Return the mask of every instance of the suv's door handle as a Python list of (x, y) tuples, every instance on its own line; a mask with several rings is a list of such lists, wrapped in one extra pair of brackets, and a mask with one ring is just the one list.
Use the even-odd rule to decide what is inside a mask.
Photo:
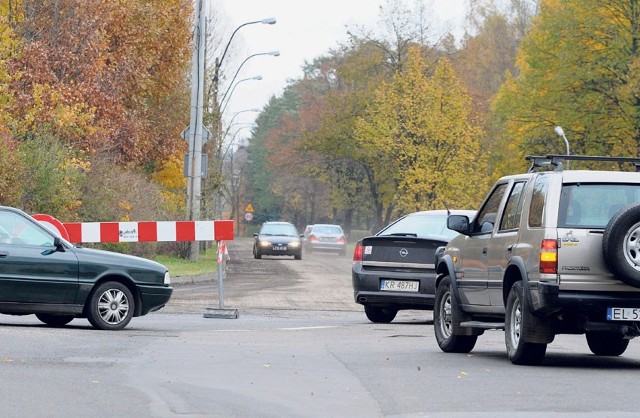
[(3, 252), (5, 251), (1, 252), (0, 253), (0, 258), (5, 258), (7, 257), (9, 253), (7, 252)]
[(508, 246), (507, 249), (508, 252), (512, 252), (513, 248), (514, 245), (512, 244)]
[(487, 255), (487, 251), (488, 251), (487, 247), (484, 247), (482, 250), (482, 254), (485, 255)]

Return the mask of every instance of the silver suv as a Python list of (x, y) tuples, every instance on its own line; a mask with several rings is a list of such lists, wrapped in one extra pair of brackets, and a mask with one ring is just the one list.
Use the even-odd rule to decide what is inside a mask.
[[(588, 346), (595, 355), (618, 356), (626, 350), (630, 339), (640, 335), (640, 171), (640, 159), (584, 156), (549, 155), (542, 157), (526, 157), (533, 164), (528, 173), (503, 177), (493, 187), (473, 220), (463, 215), (449, 215), (448, 227), (462, 234), (450, 241), (437, 261), (437, 285), (434, 312), (435, 338), (444, 352), (466, 353), (472, 350), (479, 336), (487, 329), (504, 329), (508, 355), (513, 364), (538, 364), (543, 361), (547, 346), (557, 334), (585, 334)], [(636, 172), (622, 171), (563, 170), (563, 160), (568, 166), (568, 160), (619, 167), (634, 164)], [(554, 171), (536, 171), (541, 167), (554, 167)]]

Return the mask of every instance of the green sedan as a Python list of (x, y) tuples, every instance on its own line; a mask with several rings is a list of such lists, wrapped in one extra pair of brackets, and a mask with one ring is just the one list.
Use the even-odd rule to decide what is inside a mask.
[(173, 290), (170, 286), (170, 276), (166, 267), (151, 260), (112, 252), (78, 247), (68, 242), (30, 216), (18, 209), (0, 206), (0, 313), (12, 315), (35, 314), (38, 319), (51, 326), (64, 326), (75, 318), (87, 318), (94, 327), (103, 330), (117, 330), (125, 328), (134, 316), (141, 316), (160, 309), (169, 301)]

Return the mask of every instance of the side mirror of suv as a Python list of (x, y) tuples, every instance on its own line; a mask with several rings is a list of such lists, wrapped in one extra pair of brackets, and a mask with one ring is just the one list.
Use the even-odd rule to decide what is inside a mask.
[(464, 215), (450, 215), (447, 219), (447, 228), (462, 234), (469, 234), (470, 230), (470, 224), (468, 216)]

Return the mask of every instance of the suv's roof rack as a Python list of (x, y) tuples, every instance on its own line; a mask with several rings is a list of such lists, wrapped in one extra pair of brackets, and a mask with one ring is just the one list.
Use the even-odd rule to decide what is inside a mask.
[(562, 161), (589, 161), (608, 162), (629, 163), (634, 165), (637, 172), (640, 171), (640, 158), (626, 157), (591, 156), (581, 155), (550, 154), (545, 156), (533, 156), (529, 155), (525, 157), (527, 161), (533, 162), (528, 172), (533, 172), (538, 167), (555, 166), (555, 171), (563, 171), (563, 166)]

